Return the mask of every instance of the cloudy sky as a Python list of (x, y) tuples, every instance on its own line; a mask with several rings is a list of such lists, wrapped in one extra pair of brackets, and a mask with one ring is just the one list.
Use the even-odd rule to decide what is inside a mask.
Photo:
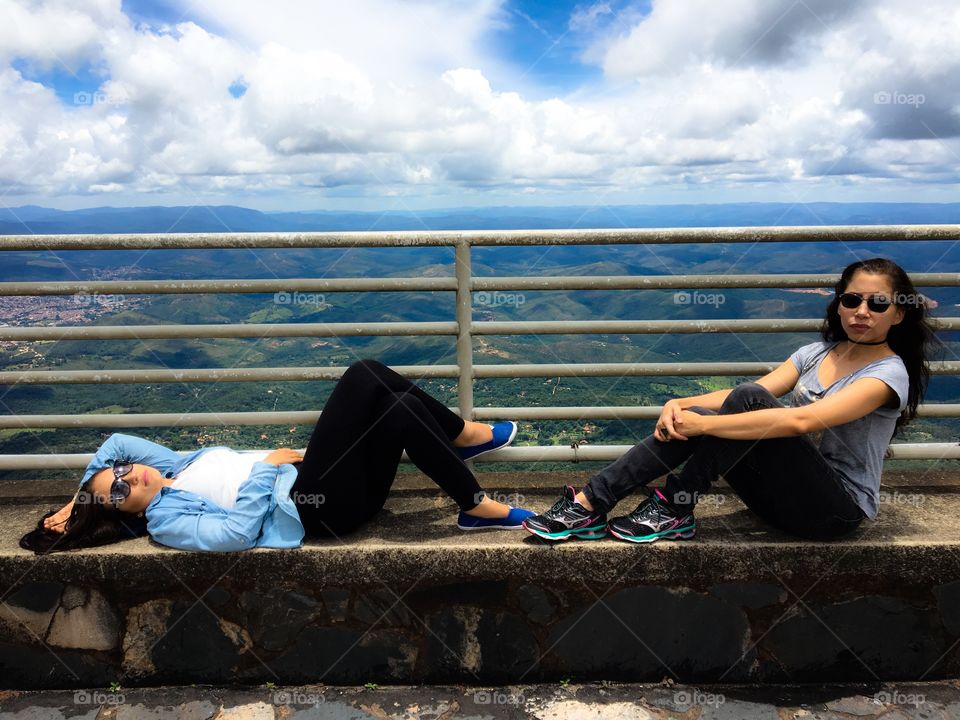
[(0, 0), (0, 204), (10, 207), (32, 203), (61, 208), (161, 204), (235, 204), (264, 209), (385, 209), (520, 204), (599, 204), (755, 201), (957, 201), (960, 157), (960, 2), (949, 0), (613, 0), (576, 3), (557, 0), (131, 0)]

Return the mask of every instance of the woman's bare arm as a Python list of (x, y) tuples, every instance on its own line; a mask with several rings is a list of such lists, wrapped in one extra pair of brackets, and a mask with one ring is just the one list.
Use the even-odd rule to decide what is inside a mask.
[(870, 377), (864, 377), (835, 393), (813, 403), (796, 407), (768, 408), (726, 415), (704, 416), (696, 420), (705, 434), (732, 439), (759, 439), (795, 436), (818, 431), (853, 421), (865, 416), (896, 398), (896, 392), (881, 379)]

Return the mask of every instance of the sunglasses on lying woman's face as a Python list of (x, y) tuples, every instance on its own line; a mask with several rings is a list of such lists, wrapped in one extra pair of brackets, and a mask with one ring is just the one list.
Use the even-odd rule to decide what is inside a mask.
[(133, 469), (134, 465), (125, 461), (116, 461), (112, 468), (114, 479), (111, 485), (109, 497), (111, 502), (115, 507), (130, 495), (131, 487), (129, 483), (122, 478), (130, 473)]
[(893, 300), (883, 294), (873, 295), (867, 298), (858, 293), (846, 292), (839, 295), (839, 301), (842, 306), (848, 309), (855, 309), (859, 308), (862, 302), (866, 299), (868, 309), (873, 312), (882, 314), (893, 305)]

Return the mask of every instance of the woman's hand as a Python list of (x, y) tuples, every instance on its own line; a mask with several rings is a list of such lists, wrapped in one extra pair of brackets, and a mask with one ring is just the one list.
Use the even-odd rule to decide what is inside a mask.
[(678, 400), (673, 399), (666, 402), (663, 407), (661, 414), (656, 423), (654, 434), (655, 439), (665, 442), (671, 439), (681, 439), (686, 440), (688, 437), (680, 433), (678, 429), (683, 429), (683, 412)]
[(303, 454), (295, 450), (287, 448), (281, 448), (271, 452), (263, 461), (267, 463), (277, 465), (299, 462), (303, 460)]
[(67, 521), (71, 515), (75, 502), (73, 498), (70, 502), (57, 512), (43, 520), (43, 525), (45, 530), (60, 533), (65, 531)]
[(663, 409), (655, 427), (654, 434), (655, 439), (664, 442), (674, 439), (686, 440), (690, 437), (705, 434), (703, 416), (688, 410), (683, 409), (677, 399), (673, 399), (664, 404)]
[(705, 426), (707, 421), (705, 416), (689, 410), (681, 410), (681, 419), (678, 421), (686, 438), (698, 436), (706, 434)]

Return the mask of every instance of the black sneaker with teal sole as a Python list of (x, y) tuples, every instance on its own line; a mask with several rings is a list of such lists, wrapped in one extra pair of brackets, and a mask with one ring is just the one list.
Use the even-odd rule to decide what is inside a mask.
[(628, 515), (612, 519), (609, 524), (609, 531), (615, 538), (636, 543), (647, 543), (665, 539), (692, 539), (696, 534), (697, 526), (692, 509), (686, 510), (679, 509), (669, 503), (659, 489), (654, 489), (650, 496)]
[(527, 531), (541, 538), (552, 541), (561, 541), (576, 537), (584, 539), (599, 539), (607, 536), (607, 523), (606, 514), (588, 510), (575, 501), (576, 492), (572, 486), (566, 486), (562, 492), (561, 496), (549, 510), (542, 514), (525, 519), (522, 524)]

